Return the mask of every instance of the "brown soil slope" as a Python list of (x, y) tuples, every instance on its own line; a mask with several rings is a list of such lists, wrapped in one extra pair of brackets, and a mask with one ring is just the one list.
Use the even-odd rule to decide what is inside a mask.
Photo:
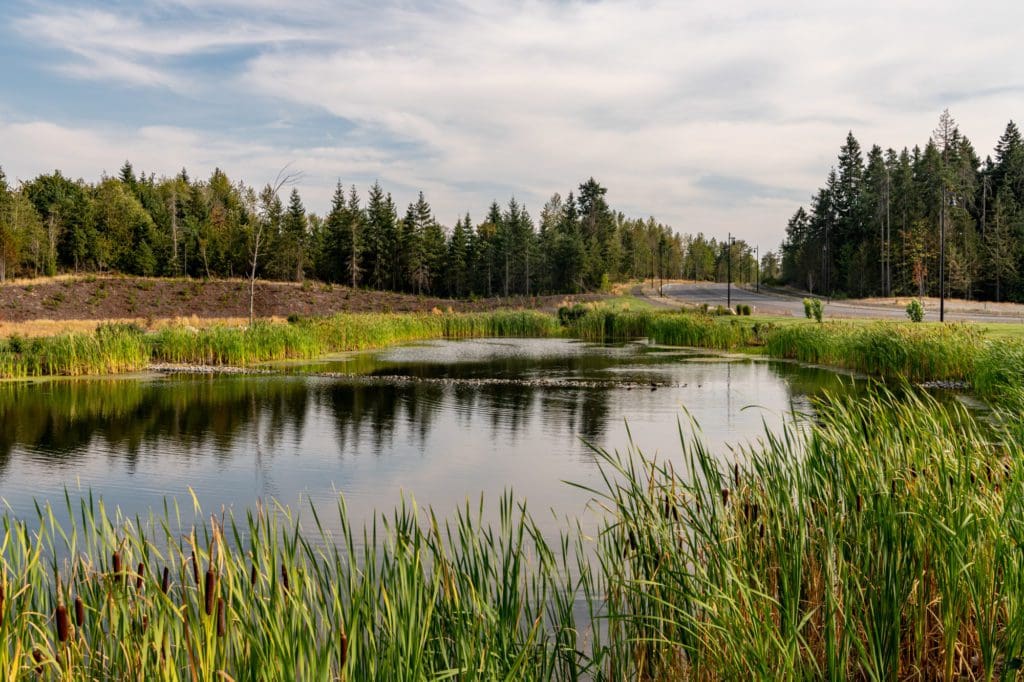
[[(138, 318), (161, 319), (183, 317), (214, 318), (243, 318), (248, 316), (249, 286), (245, 280), (199, 280), (98, 276), (68, 277), (13, 281), (0, 286), (0, 322), (21, 322), (33, 320), (96, 320)], [(434, 309), (462, 311), (488, 310), (500, 307), (554, 309), (567, 300), (595, 300), (603, 297), (598, 295), (495, 298), (472, 300), (456, 300), (387, 292), (370, 291), (320, 283), (257, 282), (254, 311), (258, 317), (286, 317), (290, 315), (320, 315), (341, 312), (394, 312), (427, 311)]]

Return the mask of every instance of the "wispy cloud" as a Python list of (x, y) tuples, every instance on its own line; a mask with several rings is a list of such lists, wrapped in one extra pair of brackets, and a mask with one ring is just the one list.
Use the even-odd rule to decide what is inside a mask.
[[(84, 147), (77, 151), (45, 144), (33, 155), (0, 139), (7, 165), (33, 164), (40, 153), (52, 154), (46, 165), (67, 166), (70, 156), (95, 163), (109, 154), (149, 160), (148, 167), (172, 173), (179, 165), (232, 164), (253, 183), (284, 159), (304, 165), (309, 201), (322, 210), (335, 179), (381, 180), (401, 193), (423, 188), (446, 219), (490, 202), (489, 188), (509, 187), (534, 207), (554, 191), (594, 174), (610, 187), (612, 203), (636, 214), (656, 214), (682, 230), (721, 233), (742, 229), (767, 246), (778, 242), (787, 216), (819, 184), (849, 128), (866, 143), (901, 145), (924, 141), (940, 109), (948, 103), (979, 149), (990, 146), (1009, 117), (1022, 115), (1024, 98), (1016, 68), (1019, 41), (1010, 27), (1024, 25), (1024, 3), (991, 3), (978, 7), (883, 2), (841, 6), (792, 0), (758, 8), (739, 0), (710, 4), (665, 0), (384, 1), (187, 0), (74, 4), (34, 0), (11, 23), (18, 35), (50, 47), (60, 77), (177, 93), (181, 102), (160, 112), (166, 127), (144, 129), (123, 118), (85, 128), (64, 120), (59, 127)], [(265, 121), (242, 134), (228, 121), (182, 132), (175, 116), (221, 101)], [(13, 125), (46, 125), (29, 110), (0, 132), (10, 136)]]

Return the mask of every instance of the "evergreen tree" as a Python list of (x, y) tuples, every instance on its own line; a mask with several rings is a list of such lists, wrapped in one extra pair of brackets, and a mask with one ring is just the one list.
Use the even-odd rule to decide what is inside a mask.
[(349, 209), (344, 189), (340, 181), (336, 185), (332, 200), (331, 207), (325, 219), (324, 228), (324, 263), (321, 269), (323, 277), (329, 281), (338, 283), (346, 281), (348, 268), (346, 263), (351, 257), (352, 252)]
[(297, 188), (293, 188), (290, 195), (289, 204), (282, 225), (282, 240), (279, 246), (283, 256), (288, 277), (297, 281), (302, 281), (304, 275), (305, 255), (307, 236), (307, 221), (306, 212)]
[(470, 246), (472, 224), (468, 212), (464, 218), (460, 218), (456, 223), (447, 247), (446, 268), (447, 293), (455, 297), (463, 297), (467, 292), (468, 266), (471, 257)]

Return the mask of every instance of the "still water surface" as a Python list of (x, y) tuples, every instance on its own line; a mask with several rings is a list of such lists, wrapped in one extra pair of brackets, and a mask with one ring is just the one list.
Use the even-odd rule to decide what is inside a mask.
[[(539, 518), (580, 514), (588, 496), (563, 481), (596, 486), (600, 479), (591, 444), (611, 450), (628, 446), (627, 422), (634, 444), (646, 453), (679, 457), (678, 419), (686, 420), (684, 408), (698, 421), (709, 444), (728, 458), (728, 444), (751, 440), (763, 433), (762, 420), (777, 426), (790, 410), (808, 410), (810, 397), (823, 390), (849, 388), (850, 380), (827, 371), (774, 361), (729, 358), (635, 344), (604, 346), (564, 340), (490, 340), (421, 343), (309, 364), (281, 366), (285, 376), (145, 376), (0, 384), (0, 496), (17, 516), (34, 517), (33, 499), (62, 503), (66, 488), (73, 497), (90, 491), (131, 516), (159, 508), (170, 497), (191, 508), (190, 487), (208, 514), (226, 507), (238, 511), (271, 497), (294, 508), (309, 502), (332, 509), (343, 492), (352, 517), (360, 522), (399, 503), (403, 494), (446, 515), (468, 499), (476, 503), (482, 494), (495, 504), (500, 494), (511, 488)], [(324, 373), (355, 373), (375, 380), (338, 378)]]

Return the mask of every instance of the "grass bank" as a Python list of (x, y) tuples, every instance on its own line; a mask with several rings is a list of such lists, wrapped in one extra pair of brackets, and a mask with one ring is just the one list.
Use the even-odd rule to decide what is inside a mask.
[[(0, 666), (7, 678), (253, 680), (334, 679), (359, 680), (434, 679), (626, 680), (801, 679), (991, 679), (1013, 676), (1024, 653), (1024, 439), (1017, 419), (981, 426), (965, 408), (878, 392), (868, 397), (826, 400), (813, 421), (773, 434), (744, 452), (735, 466), (717, 459), (698, 436), (683, 443), (682, 455), (654, 462), (638, 453), (599, 453), (606, 484), (591, 491), (607, 510), (600, 534), (588, 539), (570, 521), (559, 539), (545, 540), (524, 508), (506, 496), (496, 526), (483, 526), (481, 509), (467, 507), (446, 521), (407, 503), (367, 528), (352, 528), (341, 500), (336, 510), (307, 510), (301, 523), (278, 508), (259, 508), (220, 523), (189, 525), (173, 507), (145, 521), (110, 518), (100, 502), (67, 503), (71, 528), (45, 507), (30, 525), (5, 514), (0, 547)], [(328, 537), (319, 520), (327, 513), (339, 515), (340, 536)]]
[(375, 348), (414, 340), (494, 336), (513, 337), (540, 337), (560, 334), (560, 328), (554, 316), (534, 310), (469, 313), (341, 314), (332, 316), (297, 319), (290, 323), (258, 322), (252, 326), (212, 326), (199, 329), (187, 326), (166, 327), (150, 333), (130, 324), (103, 325), (93, 333), (71, 333), (48, 337), (25, 338), (12, 335), (0, 344), (0, 377), (13, 378), (55, 375), (68, 376), (117, 373), (142, 370), (151, 362), (165, 362), (243, 366), (266, 361), (313, 358), (328, 353)]
[(296, 319), (289, 323), (264, 321), (250, 327), (221, 325), (199, 328), (183, 325), (168, 326), (146, 333), (132, 324), (103, 324), (94, 332), (30, 338), (11, 336), (0, 343), (0, 377), (67, 376), (120, 373), (144, 369), (151, 362), (246, 366), (260, 362), (315, 358), (327, 353), (368, 349), (421, 339), (459, 339), (479, 337), (541, 337), (566, 336), (598, 343), (648, 337), (653, 343), (731, 351), (763, 353), (769, 356), (849, 369), (882, 378), (916, 382), (949, 381), (970, 383), (985, 399), (1002, 400), (1003, 396), (1024, 390), (1024, 340), (1006, 336), (989, 327), (964, 324), (937, 325), (888, 322), (825, 322), (787, 321), (632, 308), (626, 304), (564, 307), (557, 316), (533, 310), (503, 310), (475, 313), (358, 313)]

